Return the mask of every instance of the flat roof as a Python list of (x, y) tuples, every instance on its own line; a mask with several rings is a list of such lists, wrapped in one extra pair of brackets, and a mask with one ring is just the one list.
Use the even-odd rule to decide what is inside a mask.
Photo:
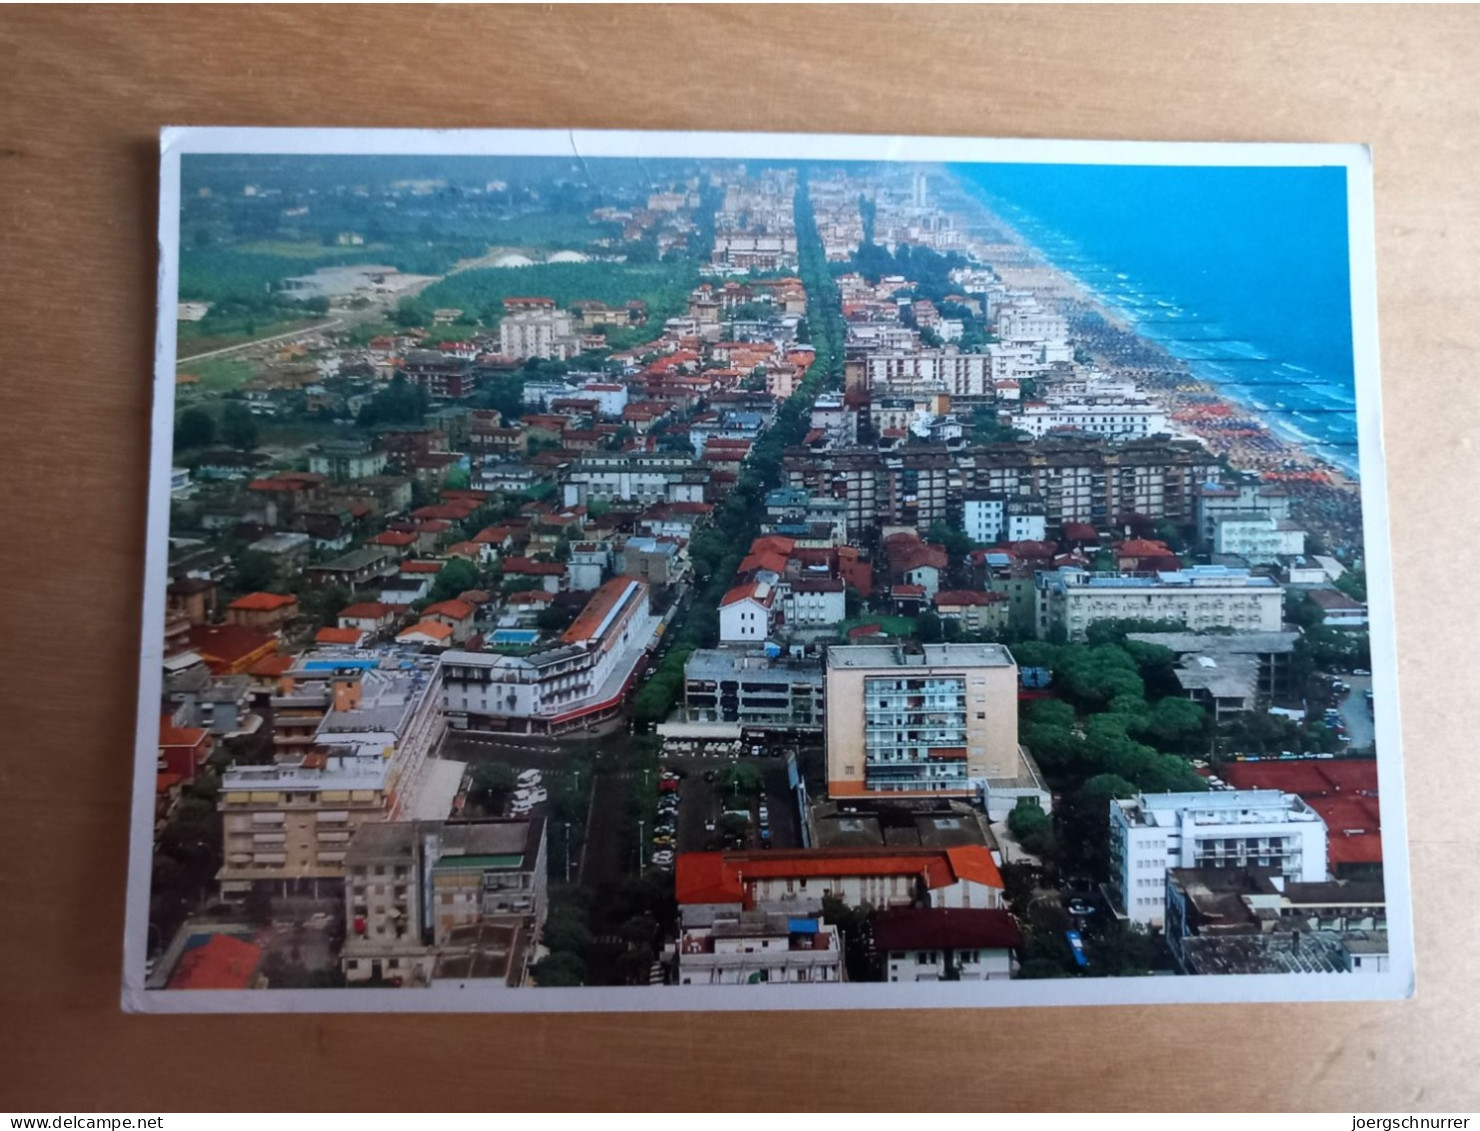
[(993, 643), (967, 644), (924, 644), (917, 649), (907, 649), (900, 644), (835, 646), (828, 649), (827, 660), (829, 667), (866, 669), (872, 668), (947, 667), (1017, 667), (1013, 657), (1005, 646)]

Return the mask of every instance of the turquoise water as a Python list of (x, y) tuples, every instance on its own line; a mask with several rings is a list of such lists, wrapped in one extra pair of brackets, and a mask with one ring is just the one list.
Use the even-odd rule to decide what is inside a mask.
[(1354, 474), (1356, 469), (1356, 431), (1345, 168), (1273, 168), (1005, 165), (970, 165), (953, 170), (993, 209), (1056, 264), (1090, 287), (1145, 335), (1188, 363), (1196, 375), (1259, 414), (1272, 428)]
[(541, 634), (536, 630), (514, 629), (501, 628), (493, 631), (491, 639), (494, 644), (531, 644), (536, 642)]

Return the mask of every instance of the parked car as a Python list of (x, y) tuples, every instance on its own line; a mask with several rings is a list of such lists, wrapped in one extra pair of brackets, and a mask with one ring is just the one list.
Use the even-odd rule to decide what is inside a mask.
[(524, 786), (531, 786), (540, 784), (542, 780), (542, 771), (530, 768), (520, 772), (516, 779), (519, 785)]
[(1070, 914), (1077, 916), (1087, 916), (1095, 913), (1095, 909), (1094, 905), (1084, 900), (1075, 898), (1069, 901), (1067, 908)]

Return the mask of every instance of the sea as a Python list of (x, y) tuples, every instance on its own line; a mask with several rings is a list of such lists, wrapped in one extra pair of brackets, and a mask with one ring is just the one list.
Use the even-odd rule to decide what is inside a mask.
[(1224, 396), (1247, 407), (1274, 432), (1357, 477), (1357, 447), (1345, 171), (1342, 167), (1221, 167), (980, 164), (952, 166), (962, 184), (1058, 268), (1073, 276), (1145, 337), (1159, 343)]

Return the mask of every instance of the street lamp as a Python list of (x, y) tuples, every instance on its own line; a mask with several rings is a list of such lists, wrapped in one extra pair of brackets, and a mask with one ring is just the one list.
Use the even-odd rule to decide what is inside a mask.
[(644, 841), (645, 822), (642, 820), (638, 820), (639, 834), (638, 850), (639, 860), (639, 874), (645, 868), (643, 847)]
[(565, 836), (565, 881), (568, 885), (571, 879), (570, 832), (570, 823), (568, 820), (564, 822)]

